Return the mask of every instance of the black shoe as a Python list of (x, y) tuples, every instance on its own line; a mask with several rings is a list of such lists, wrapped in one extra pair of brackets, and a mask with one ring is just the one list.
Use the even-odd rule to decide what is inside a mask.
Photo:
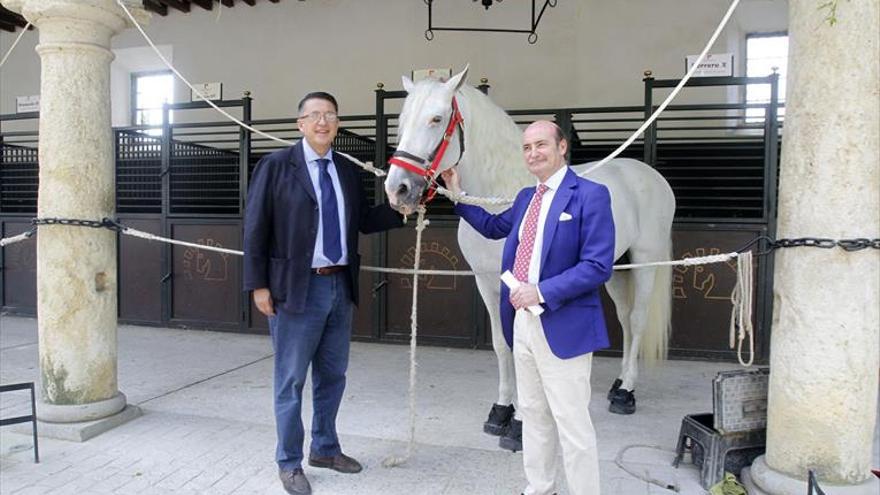
[(311, 467), (326, 468), (334, 470), (341, 473), (352, 474), (360, 472), (363, 469), (361, 464), (356, 460), (340, 452), (338, 455), (331, 457), (317, 457), (309, 456), (308, 463)]
[(483, 427), (483, 431), (488, 434), (496, 436), (501, 436), (510, 423), (515, 411), (513, 404), (505, 406), (497, 404), (493, 404), (487, 419), (484, 423)]
[(510, 451), (517, 452), (522, 450), (522, 421), (515, 419), (511, 419), (510, 424), (503, 434), (499, 439), (499, 447)]
[(607, 400), (611, 401), (615, 394), (620, 388), (622, 384), (622, 380), (620, 378), (616, 378), (618, 379), (615, 379), (607, 395)]
[(616, 414), (628, 415), (633, 414), (636, 410), (636, 401), (633, 392), (620, 388), (619, 388), (612, 394), (609, 393), (609, 398), (610, 402), (609, 407), (609, 411)]
[(291, 495), (309, 495), (312, 493), (310, 484), (303, 471), (300, 467), (290, 470), (279, 469), (279, 476), (286, 492)]

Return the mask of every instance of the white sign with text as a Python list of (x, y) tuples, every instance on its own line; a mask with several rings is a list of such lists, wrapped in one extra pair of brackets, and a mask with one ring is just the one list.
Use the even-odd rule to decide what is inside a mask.
[[(222, 100), (222, 83), (218, 82), (212, 82), (210, 83), (197, 83), (192, 85), (208, 100)], [(195, 92), (191, 90), (191, 101), (201, 101), (201, 99)]]
[[(700, 64), (696, 71), (694, 72), (693, 77), (726, 77), (733, 76), (733, 53), (722, 53), (720, 54), (708, 54)], [(697, 59), (699, 55), (690, 55), (686, 57), (686, 64), (685, 73), (690, 70), (694, 63)]]
[(39, 112), (40, 106), (40, 95), (33, 95), (31, 96), (22, 96), (16, 97), (16, 113), (22, 113)]
[(452, 68), (441, 69), (433, 68), (426, 69), (412, 70), (412, 79), (414, 83), (424, 79), (433, 79), (441, 81), (447, 81), (452, 75)]

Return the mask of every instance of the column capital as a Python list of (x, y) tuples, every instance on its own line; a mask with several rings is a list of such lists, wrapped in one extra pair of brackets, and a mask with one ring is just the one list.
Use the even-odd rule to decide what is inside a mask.
[[(133, 25), (116, 0), (4, 0), (4, 6), (13, 11), (18, 12), (39, 29), (41, 42), (89, 42), (109, 46), (110, 37)], [(149, 23), (149, 15), (138, 0), (123, 0), (123, 2), (140, 24)]]

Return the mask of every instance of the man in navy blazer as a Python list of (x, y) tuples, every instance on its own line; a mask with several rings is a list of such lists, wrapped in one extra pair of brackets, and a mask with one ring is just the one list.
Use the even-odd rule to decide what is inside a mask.
[(370, 206), (356, 165), (330, 148), (338, 130), (338, 106), (333, 96), (325, 92), (308, 93), (299, 103), (298, 127), (304, 137), (296, 145), (267, 155), (258, 163), (250, 183), (244, 222), (244, 290), (252, 290), (255, 306), (268, 317), (275, 355), (274, 370), (274, 405), (278, 440), (276, 458), (282, 483), (288, 494), (309, 495), (312, 490), (302, 468), (304, 432), (301, 416), (302, 391), (309, 366), (312, 366), (313, 415), (309, 465), (349, 473), (357, 473), (363, 468), (356, 460), (342, 453), (335, 424), (345, 385), (353, 309), (357, 302), (360, 259), (358, 252), (358, 233), (371, 233), (402, 226), (402, 216), (386, 205)]
[[(604, 186), (577, 176), (566, 164), (567, 143), (556, 123), (537, 120), (523, 133), (523, 152), (528, 169), (538, 180), (538, 185), (521, 190), (510, 208), (494, 216), (477, 206), (457, 204), (454, 211), (485, 237), (492, 239), (506, 238), (500, 272), (510, 271), (517, 280), (517, 286), (511, 290), (502, 283), (501, 312), (504, 336), (513, 350), (517, 382), (517, 391), (522, 423), (514, 420), (511, 427), (522, 427), (523, 463), (528, 484), (524, 495), (551, 495), (555, 490), (557, 447), (561, 445), (569, 491), (574, 495), (595, 495), (600, 491), (595, 432), (589, 416), (591, 358), (594, 351), (608, 347), (609, 343), (598, 290), (612, 275), (615, 234), (608, 189)], [(453, 192), (460, 192), (457, 172), (453, 169), (444, 173), (444, 180)]]

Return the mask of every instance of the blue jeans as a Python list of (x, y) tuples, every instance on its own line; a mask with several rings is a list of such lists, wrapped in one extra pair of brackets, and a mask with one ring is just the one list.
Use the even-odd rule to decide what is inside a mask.
[(312, 368), (313, 408), (311, 455), (322, 457), (335, 456), (341, 452), (335, 424), (346, 381), (345, 374), (348, 366), (353, 308), (348, 285), (343, 271), (329, 276), (311, 274), (304, 313), (294, 314), (276, 309), (276, 316), (269, 318), (270, 331), (275, 352), (274, 371), (274, 402), (277, 436), (276, 461), (281, 469), (287, 470), (301, 467), (303, 458), (304, 429), (301, 416), (302, 392), (310, 363)]

